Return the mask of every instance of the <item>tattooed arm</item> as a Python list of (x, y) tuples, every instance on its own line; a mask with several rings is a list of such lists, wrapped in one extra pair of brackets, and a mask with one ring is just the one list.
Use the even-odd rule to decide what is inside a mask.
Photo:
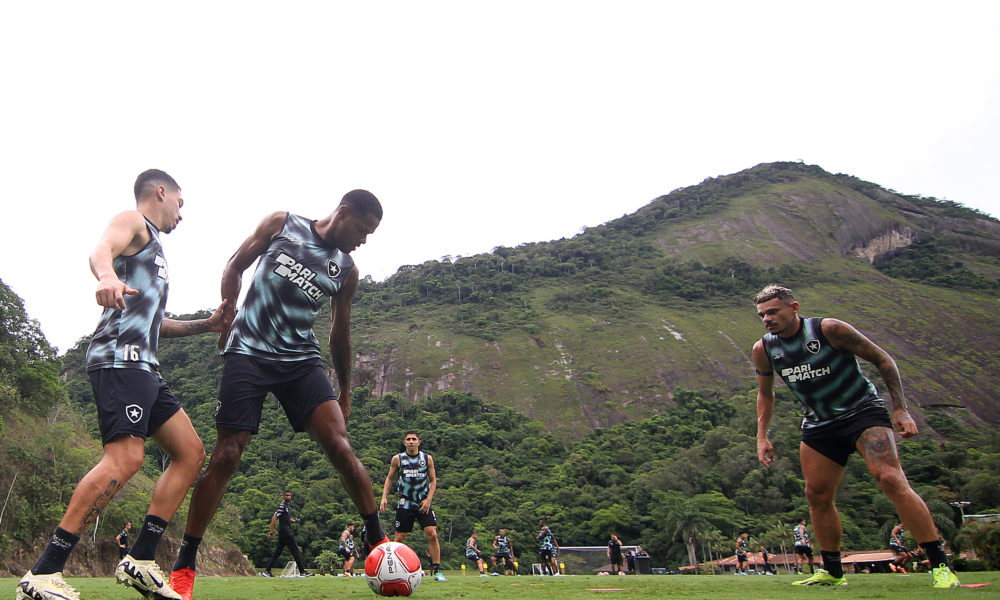
[(872, 342), (848, 323), (834, 319), (827, 318), (822, 321), (822, 332), (834, 348), (850, 352), (876, 366), (886, 386), (893, 405), (893, 422), (896, 429), (904, 439), (911, 437), (919, 432), (917, 425), (908, 410), (908, 405), (903, 392), (898, 368), (892, 357), (884, 350)]
[(756, 371), (758, 379), (757, 408), (757, 452), (759, 461), (768, 467), (774, 459), (774, 448), (768, 437), (768, 431), (772, 417), (775, 400), (774, 383), (774, 376), (762, 341), (758, 340), (752, 350), (752, 361)]
[(223, 317), (229, 301), (224, 299), (222, 303), (209, 318), (184, 321), (164, 318), (161, 323), (160, 332), (160, 336), (164, 338), (171, 338), (182, 337), (210, 332), (222, 332)]

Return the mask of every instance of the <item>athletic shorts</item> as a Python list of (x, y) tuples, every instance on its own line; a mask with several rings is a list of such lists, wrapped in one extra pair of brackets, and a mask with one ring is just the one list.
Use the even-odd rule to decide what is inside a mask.
[(743, 552), (736, 552), (736, 557), (739, 563), (740, 562), (747, 562), (747, 554)]
[(906, 553), (907, 554), (912, 554), (908, 549), (902, 546), (894, 544), (890, 544), (890, 549), (897, 555)]
[(477, 564), (480, 559), (480, 556), (476, 554), (466, 554), (466, 558), (472, 562)]
[(510, 552), (497, 552), (493, 554), (493, 558), (495, 559), (512, 560), (512, 556)]
[(436, 515), (432, 507), (427, 513), (420, 513), (417, 508), (409, 509), (410, 508), (397, 507), (396, 511), (395, 526), (395, 531), (406, 533), (411, 532), (415, 521), (418, 523), (421, 529), (426, 527), (437, 526)]
[(223, 370), (215, 416), (216, 426), (242, 431), (249, 431), (253, 434), (258, 433), (263, 403), (268, 392), (274, 393), (295, 432), (305, 431), (305, 424), (312, 410), (326, 401), (335, 400), (337, 396), (322, 364), (318, 358), (296, 361), (278, 361), (253, 357), (241, 354), (229, 353), (224, 356)]
[(539, 556), (541, 560), (546, 561), (553, 559), (553, 550), (549, 548), (544, 549), (539, 549)]
[(98, 412), (102, 443), (107, 444), (120, 434), (145, 439), (153, 434), (171, 417), (180, 410), (181, 406), (159, 373), (133, 368), (104, 368), (88, 372)]
[(892, 424), (884, 407), (873, 406), (864, 410), (855, 415), (818, 431), (812, 430), (803, 430), (802, 442), (819, 453), (842, 466), (846, 466), (848, 459), (852, 453), (857, 450), (856, 445), (857, 441), (866, 430), (873, 427), (886, 427), (892, 430)]
[(338, 548), (337, 553), (341, 556), (346, 559), (348, 559), (353, 556), (353, 552), (352, 552), (346, 548)]
[(813, 552), (811, 546), (807, 545), (795, 545), (795, 553), (797, 554), (806, 556), (811, 558), (813, 556)]

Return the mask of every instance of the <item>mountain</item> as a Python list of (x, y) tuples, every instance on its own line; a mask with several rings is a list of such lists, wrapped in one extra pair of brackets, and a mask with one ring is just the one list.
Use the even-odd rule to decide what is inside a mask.
[(563, 437), (671, 410), (675, 389), (748, 389), (756, 384), (748, 360), (749, 349), (762, 332), (749, 298), (767, 283), (780, 282), (795, 289), (805, 315), (837, 317), (852, 323), (897, 358), (908, 397), (920, 414), (942, 409), (974, 424), (1000, 421), (1000, 389), (993, 376), (1000, 364), (1000, 326), (996, 319), (1000, 272), (1000, 221), (954, 203), (899, 194), (870, 183), (799, 163), (770, 163), (670, 192), (631, 214), (566, 239), (496, 249), (491, 253), (402, 267), (383, 283), (364, 281), (357, 297), (352, 334), (358, 362), (354, 376), (380, 394), (394, 390), (417, 402), (436, 391), (451, 388), (474, 393), (539, 419)]

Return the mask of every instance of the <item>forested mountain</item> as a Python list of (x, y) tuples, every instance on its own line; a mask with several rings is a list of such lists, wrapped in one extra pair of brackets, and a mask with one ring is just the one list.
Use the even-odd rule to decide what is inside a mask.
[[(965, 544), (948, 501), (969, 500), (977, 513), (1000, 508), (1000, 389), (993, 376), (1000, 364), (1000, 327), (994, 318), (1000, 289), (1000, 222), (952, 203), (898, 194), (860, 180), (799, 163), (773, 163), (673, 191), (636, 212), (572, 237), (403, 267), (385, 282), (363, 281), (353, 311), (355, 410), (348, 427), (354, 449), (371, 474), (376, 495), (406, 429), (416, 427), (438, 466), (440, 490), (435, 500), (447, 563), (457, 567), (465, 539), (474, 526), (487, 541), (499, 526), (510, 530), (518, 551), (532, 554), (536, 520), (547, 517), (564, 545), (602, 545), (611, 531), (654, 552), (654, 563), (678, 567), (689, 559), (679, 534), (695, 530), (700, 552), (731, 552), (731, 538), (741, 529), (778, 548), (789, 524), (806, 513), (797, 456), (798, 408), (781, 387), (774, 436), (780, 459), (767, 470), (755, 458), (754, 378), (746, 355), (762, 331), (749, 298), (766, 283), (779, 282), (794, 287), (808, 316), (833, 316), (852, 322), (896, 357), (923, 434), (901, 444), (905, 466), (954, 545)], [(260, 434), (253, 439), (211, 531), (213, 540), (234, 543), (259, 566), (269, 551), (265, 528), (283, 487), (292, 488), (305, 521), (298, 532), (309, 559), (328, 558), (345, 523), (358, 518), (332, 469), (305, 435), (293, 435), (279, 407), (268, 402)], [(9, 426), (3, 429), (3, 452), (35, 452), (17, 465), (41, 480), (64, 470), (61, 496), (31, 488), (22, 492), (33, 519), (14, 531), (7, 517), (0, 524), (5, 556), (49, 533), (89, 456), (63, 462), (75, 438), (93, 454), (96, 428), (88, 383), (82, 368), (85, 339), (62, 359), (64, 385), (53, 382), (46, 404), (74, 414), (56, 444), (40, 429), (46, 413), (4, 387), (4, 424), (33, 415), (35, 443), (14, 445)], [(210, 450), (214, 444), (213, 413), (221, 366), (213, 338), (207, 336), (161, 341), (163, 372)], [(855, 459), (838, 499), (845, 521), (846, 548), (885, 547), (885, 528), (895, 524), (890, 505)], [(38, 363), (59, 369), (43, 337), (15, 333), (3, 342), (34, 338)], [(125, 509), (116, 501), (107, 511), (139, 518), (139, 501)], [(0, 492), (10, 486), (14, 471), (0, 464)], [(146, 473), (154, 478), (160, 464), (151, 444)], [(326, 315), (318, 326), (320, 340), (330, 331)], [(407, 538), (422, 553), (422, 535)]]

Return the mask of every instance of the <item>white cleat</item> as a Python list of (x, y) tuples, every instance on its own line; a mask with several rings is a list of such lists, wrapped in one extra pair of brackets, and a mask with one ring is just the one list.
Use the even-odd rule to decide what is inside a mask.
[(167, 578), (154, 560), (137, 560), (128, 555), (116, 566), (115, 575), (118, 583), (134, 588), (147, 599), (160, 600), (183, 600), (182, 596), (172, 589), (167, 583)]
[(16, 600), (79, 600), (79, 593), (63, 580), (61, 572), (39, 575), (35, 575), (29, 570), (18, 583), (15, 596)]

